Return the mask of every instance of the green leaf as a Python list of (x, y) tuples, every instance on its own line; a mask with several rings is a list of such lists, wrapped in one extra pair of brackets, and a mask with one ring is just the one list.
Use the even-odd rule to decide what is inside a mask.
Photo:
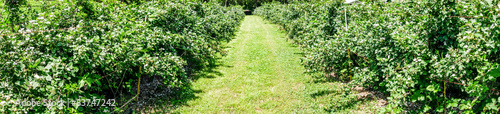
[(477, 37), (481, 37), (482, 35), (478, 33), (474, 33), (474, 36)]
[(429, 105), (425, 105), (423, 109), (423, 112), (427, 112), (431, 109), (432, 109)]
[(41, 59), (39, 57), (35, 62), (35, 64), (31, 65), (30, 68), (34, 68), (38, 66), (38, 65), (41, 61)]
[[(79, 81), (78, 86), (79, 84), (78, 88), (82, 88), (85, 84), (86, 83), (84, 79), (83, 79)], [(92, 85), (87, 85), (90, 87)]]
[(39, 83), (35, 81), (32, 81), (30, 82), (33, 87), (33, 88), (37, 88), (40, 84)]
[(496, 78), (499, 77), (500, 77), (500, 65), (496, 65), (499, 66), (495, 69), (491, 70), (488, 74)]
[(431, 85), (430, 85), (426, 88), (427, 90), (432, 92), (435, 93), (439, 91), (440, 91), (439, 86), (438, 86), (434, 84), (433, 84)]
[(419, 101), (424, 101), (425, 99), (424, 95), (419, 95), (418, 98)]
[(52, 81), (52, 77), (50, 76), (45, 76), (45, 79), (48, 81)]
[(39, 66), (38, 65), (37, 70), (41, 71), (45, 71), (45, 67), (41, 66)]

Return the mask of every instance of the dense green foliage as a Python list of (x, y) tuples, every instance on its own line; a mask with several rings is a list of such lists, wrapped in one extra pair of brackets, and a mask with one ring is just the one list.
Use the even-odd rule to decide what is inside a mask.
[[(82, 112), (108, 112), (118, 110), (114, 107), (86, 107), (75, 104), (48, 107), (44, 106), (24, 106), (13, 103), (20, 100), (51, 101), (75, 101), (79, 99), (98, 99), (125, 98), (127, 94), (135, 95), (137, 88), (132, 88), (140, 77), (160, 77), (164, 85), (162, 89), (185, 89), (190, 83), (189, 74), (215, 62), (217, 54), (224, 51), (220, 44), (233, 38), (240, 22), (244, 17), (242, 7), (226, 7), (210, 3), (158, 1), (145, 2), (139, 5), (133, 4), (128, 5), (112, 2), (103, 3), (87, 1), (69, 2), (57, 2), (42, 7), (41, 10), (14, 14), (20, 16), (25, 20), (1, 20), (0, 29), (1, 33), (0, 40), (0, 113), (25, 112), (63, 112), (67, 113)], [(19, 24), (14, 28), (8, 24), (15, 21)], [(116, 107), (124, 105), (117, 100)], [(161, 98), (166, 96), (158, 95), (153, 97)]]
[(442, 1), (429, 3), (363, 3), (347, 5), (339, 1), (328, 2), (281, 4), (266, 4), (256, 9), (255, 13), (271, 21), (280, 25), (288, 32), (289, 38), (295, 41), (305, 52), (303, 63), (309, 72), (322, 72), (327, 75), (332, 75), (342, 80), (349, 81), (352, 86), (362, 86), (383, 92), (387, 95), (389, 103), (382, 112), (401, 113), (405, 112), (456, 113), (499, 113), (500, 69), (500, 21), (498, 20), (500, 11), (500, 3), (496, 3), (477, 1), (470, 3), (458, 3)]

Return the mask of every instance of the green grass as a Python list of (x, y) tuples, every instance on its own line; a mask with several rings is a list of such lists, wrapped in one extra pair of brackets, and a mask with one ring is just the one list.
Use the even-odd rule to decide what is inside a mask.
[(300, 63), (301, 51), (286, 40), (285, 34), (277, 29), (276, 25), (268, 24), (261, 18), (257, 16), (247, 16), (243, 22), (236, 38), (229, 43), (228, 54), (224, 56), (215, 70), (201, 73), (202, 77), (193, 82), (193, 89), (199, 91), (195, 94), (196, 98), (192, 100), (187, 101), (187, 104), (174, 110), (177, 113), (287, 113), (291, 112), (302, 113), (368, 113), (376, 109), (375, 104), (375, 100), (359, 100), (353, 94), (344, 96), (341, 89), (341, 83), (335, 82), (313, 81), (317, 79), (303, 73), (305, 70)]

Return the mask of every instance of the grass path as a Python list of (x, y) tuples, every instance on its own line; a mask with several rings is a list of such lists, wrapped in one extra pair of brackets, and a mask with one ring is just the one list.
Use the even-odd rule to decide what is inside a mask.
[(363, 101), (348, 99), (344, 96), (341, 97), (340, 83), (332, 82), (313, 82), (314, 78), (303, 73), (305, 70), (300, 63), (301, 51), (286, 40), (285, 33), (279, 31), (276, 25), (266, 23), (263, 19), (257, 16), (247, 16), (243, 22), (236, 38), (230, 42), (227, 55), (223, 57), (217, 68), (211, 72), (205, 72), (203, 77), (193, 82), (193, 90), (202, 91), (195, 94), (196, 98), (187, 102), (187, 105), (178, 108), (173, 112), (182, 113), (287, 113), (291, 112), (302, 113), (325, 113), (329, 112), (342, 113), (348, 113), (355, 110), (358, 113), (373, 110), (373, 107), (369, 107), (373, 102), (367, 103)]

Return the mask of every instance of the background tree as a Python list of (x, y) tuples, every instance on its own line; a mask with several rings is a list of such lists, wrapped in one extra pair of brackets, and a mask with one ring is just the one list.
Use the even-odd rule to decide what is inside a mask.
[(5, 3), (5, 9), (8, 13), (7, 19), (10, 27), (12, 32), (13, 32), (17, 31), (18, 27), (17, 26), (21, 21), (19, 14), (22, 14), (22, 11), (18, 8), (22, 5), (24, 5), (26, 4), (26, 0), (6, 0)]

